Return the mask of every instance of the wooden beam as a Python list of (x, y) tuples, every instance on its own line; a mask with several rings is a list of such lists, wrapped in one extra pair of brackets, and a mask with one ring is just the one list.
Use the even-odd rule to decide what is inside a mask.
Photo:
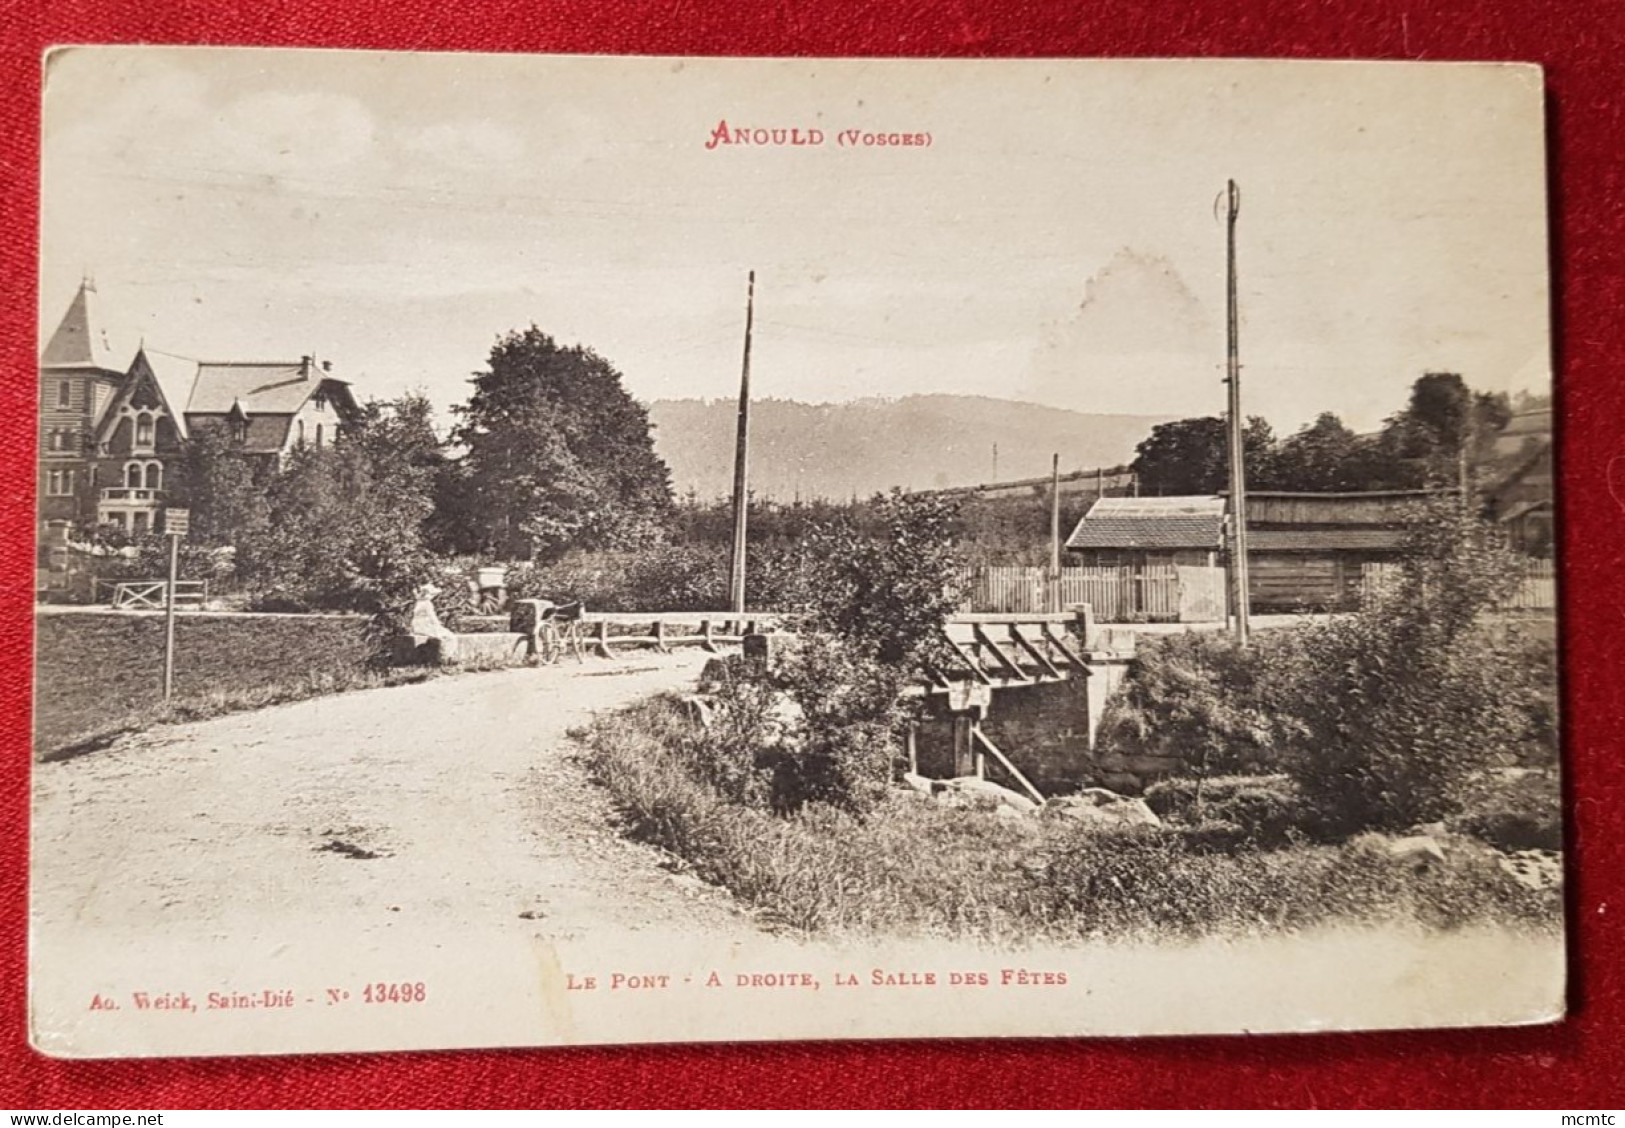
[(1022, 633), (1018, 624), (1013, 623), (1008, 626), (1012, 638), (1049, 676), (1059, 679), (1065, 676), (1033, 642)]
[(1044, 796), (1010, 760), (982, 731), (978, 724), (973, 731), (974, 738), (988, 751), (1040, 806), (1046, 801)]
[(1075, 666), (1080, 670), (1087, 672), (1088, 663), (1061, 638), (1050, 624), (1046, 623), (1043, 626), (1043, 632), (1047, 640), (1053, 645)]
[(974, 774), (978, 758), (974, 746), (974, 738), (978, 727), (972, 717), (966, 713), (952, 716), (952, 735), (953, 769), (956, 778)]
[(1013, 678), (1024, 681), (1028, 678), (1024, 670), (1011, 658), (1004, 651), (987, 633), (982, 624), (974, 624), (972, 630), (978, 643), (987, 647), (1003, 668), (1008, 671)]
[(950, 637), (947, 642), (965, 663), (977, 679), (986, 684), (992, 684), (992, 680), (979, 664), (963, 645)]

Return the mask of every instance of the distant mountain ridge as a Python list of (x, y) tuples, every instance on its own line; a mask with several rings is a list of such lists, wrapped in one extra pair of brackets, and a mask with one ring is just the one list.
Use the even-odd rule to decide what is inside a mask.
[[(1176, 416), (1091, 414), (990, 397), (926, 393), (894, 399), (870, 398), (838, 404), (811, 404), (781, 399), (756, 400), (751, 415), (751, 487), (757, 496), (787, 501), (796, 497), (843, 499), (893, 488), (932, 489), (971, 485), (994, 480), (993, 447), (998, 446), (997, 478), (1005, 481), (1048, 474), (1053, 453), (1060, 452), (1062, 472), (1127, 463), (1153, 426)], [(674, 399), (649, 403), (657, 450), (671, 468), (676, 492), (708, 500), (731, 493), (737, 405), (733, 400)]]

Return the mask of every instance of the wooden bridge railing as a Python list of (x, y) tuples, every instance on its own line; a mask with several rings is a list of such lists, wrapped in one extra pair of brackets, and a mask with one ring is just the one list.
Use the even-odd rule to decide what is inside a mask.
[(937, 670), (938, 693), (951, 681), (968, 674), (972, 680), (997, 688), (1065, 680), (1087, 669), (1088, 619), (1073, 613), (1058, 612), (1029, 614), (958, 614), (945, 627), (946, 640), (959, 660), (959, 670)]

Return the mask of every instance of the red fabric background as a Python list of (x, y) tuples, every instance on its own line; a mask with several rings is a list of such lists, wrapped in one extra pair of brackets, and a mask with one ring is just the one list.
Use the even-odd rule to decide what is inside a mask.
[[(1123, 1106), (1449, 1106), (1620, 1107), (1625, 1057), (1625, 969), (1619, 936), (1625, 916), (1625, 741), (1621, 741), (1625, 630), (1625, 445), (1616, 421), (1625, 417), (1625, 298), (1624, 93), (1625, 7), (1546, 0), (1422, 0), (1402, 6), (1371, 0), (1101, 0), (1093, 4), (1016, 0), (919, 0), (885, 8), (858, 0), (550, 0), (466, 0), (458, 4), (404, 0), (14, 0), (6, 5), (0, 117), (0, 444), (0, 499), (0, 750), (0, 1104), (15, 1108), (909, 1104)], [(147, 42), (404, 49), (685, 54), (992, 56), (1199, 55), (1519, 60), (1545, 64), (1550, 100), (1564, 560), (1565, 690), (1571, 821), (1571, 1020), (1553, 1027), (1457, 1032), (1113, 1041), (826, 1044), (483, 1052), (307, 1058), (71, 1063), (42, 1059), (26, 1046), (26, 883), (31, 543), (36, 363), (35, 300), (39, 55), (53, 42)]]

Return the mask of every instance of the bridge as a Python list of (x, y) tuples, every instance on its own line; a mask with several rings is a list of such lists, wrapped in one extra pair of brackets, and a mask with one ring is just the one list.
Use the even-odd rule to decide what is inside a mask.
[[(909, 771), (933, 777), (997, 775), (1042, 803), (1044, 786), (1062, 787), (1089, 768), (1105, 704), (1133, 658), (1136, 635), (1132, 630), (1097, 626), (1087, 604), (1062, 612), (957, 614), (944, 625), (945, 657), (928, 679), (908, 692), (923, 703), (923, 718), (907, 735)], [(571, 648), (580, 662), (587, 650), (606, 658), (639, 648), (664, 653), (691, 647), (714, 653), (797, 631), (796, 618), (778, 613), (587, 613), (579, 620), (579, 645)], [(524, 660), (529, 643), (506, 616), (479, 616), (463, 620), (478, 632), (456, 634), (456, 660)]]

